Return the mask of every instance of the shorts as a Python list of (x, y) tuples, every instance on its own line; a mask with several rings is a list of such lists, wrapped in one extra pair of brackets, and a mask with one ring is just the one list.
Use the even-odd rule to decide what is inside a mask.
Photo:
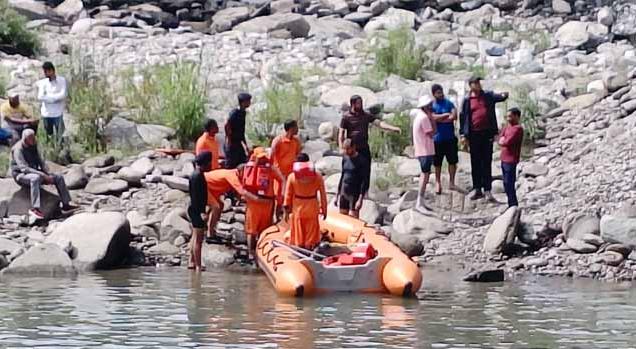
[(193, 228), (198, 229), (204, 229), (206, 225), (204, 221), (201, 216), (202, 216), (202, 212), (195, 212), (190, 206), (187, 211), (192, 224)]
[(458, 143), (457, 139), (447, 141), (435, 142), (435, 147), (434, 166), (438, 167), (442, 166), (442, 164), (445, 157), (449, 165), (454, 165), (458, 163)]
[(417, 158), (420, 164), (421, 172), (424, 173), (430, 173), (432, 165), (433, 165), (434, 155), (430, 155), (426, 156), (418, 156)]
[(359, 199), (360, 195), (359, 193), (352, 195), (342, 193), (339, 198), (338, 207), (342, 210), (354, 210), (356, 204)]

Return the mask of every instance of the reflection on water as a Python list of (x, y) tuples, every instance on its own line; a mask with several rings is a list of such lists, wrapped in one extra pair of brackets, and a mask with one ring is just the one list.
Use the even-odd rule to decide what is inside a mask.
[(221, 348), (556, 348), (631, 348), (636, 347), (636, 292), (628, 286), (593, 282), (588, 280), (524, 279), (498, 284), (467, 284), (459, 281), (461, 275), (448, 272), (425, 271), (425, 283), (416, 300), (376, 295), (339, 294), (307, 299), (278, 298), (263, 274), (213, 271), (199, 275), (176, 269), (135, 269), (83, 275), (75, 279), (57, 279), (37, 278), (3, 280), (0, 284), (0, 347), (79, 347), (101, 346), (123, 348), (175, 347)]

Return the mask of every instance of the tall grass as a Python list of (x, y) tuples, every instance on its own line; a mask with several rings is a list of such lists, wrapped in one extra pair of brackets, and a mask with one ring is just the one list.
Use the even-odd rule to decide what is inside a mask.
[(253, 114), (247, 128), (247, 135), (252, 142), (256, 145), (265, 146), (269, 146), (271, 140), (274, 135), (276, 127), (283, 123), (286, 119), (293, 119), (302, 124), (302, 118), (303, 110), (311, 104), (309, 99), (305, 94), (305, 90), (300, 83), (300, 77), (303, 74), (291, 74), (293, 82), (286, 84), (274, 81), (271, 86), (265, 89), (262, 96), (264, 107)]
[(9, 80), (6, 72), (4, 68), (0, 66), (0, 97), (4, 97), (6, 94), (7, 90), (8, 80)]
[(382, 161), (388, 161), (394, 156), (402, 154), (405, 148), (411, 144), (411, 121), (408, 113), (398, 113), (389, 122), (402, 130), (401, 134), (383, 131), (375, 127), (369, 130), (369, 145), (371, 154), (373, 158)]
[(12, 8), (8, 4), (7, 0), (0, 0), (0, 51), (4, 51), (13, 54), (17, 53), (26, 56), (33, 56), (40, 51), (41, 45), (39, 38), (34, 32), (26, 28), (27, 19), (23, 16), (19, 14)]
[(374, 70), (387, 75), (395, 74), (407, 79), (416, 80), (427, 62), (424, 53), (424, 48), (416, 46), (414, 32), (409, 28), (405, 26), (396, 29), (387, 31), (384, 40), (380, 40), (381, 43), (373, 48), (375, 56)]
[(174, 63), (150, 66), (141, 70), (138, 80), (133, 73), (129, 72), (125, 78), (124, 85), (124, 95), (127, 107), (133, 110), (135, 121), (147, 123), (158, 123), (175, 129), (177, 139), (182, 147), (188, 147), (196, 138), (200, 132), (201, 125), (205, 117), (206, 88), (200, 79), (200, 65), (192, 62), (179, 61)]

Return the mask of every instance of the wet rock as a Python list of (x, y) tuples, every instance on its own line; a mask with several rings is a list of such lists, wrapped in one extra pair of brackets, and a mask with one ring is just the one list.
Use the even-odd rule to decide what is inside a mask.
[(424, 247), (422, 242), (417, 236), (400, 234), (392, 234), (391, 239), (402, 251), (410, 257), (420, 256), (424, 254)]
[(506, 245), (510, 244), (514, 241), (519, 224), (520, 221), (521, 211), (518, 207), (510, 207), (500, 216), (496, 218), (487, 231), (483, 244), (484, 251), (491, 254), (497, 254), (503, 252)]
[(179, 248), (168, 241), (164, 241), (148, 249), (147, 251), (149, 254), (160, 255), (177, 255), (181, 252)]
[(98, 178), (91, 178), (85, 189), (86, 192), (92, 194), (96, 195), (115, 194), (120, 194), (128, 189), (128, 184), (126, 181), (118, 179)]
[(470, 282), (482, 282), (486, 283), (493, 282), (503, 282), (505, 278), (505, 274), (503, 269), (496, 269), (494, 270), (475, 271), (469, 274), (463, 278), (463, 281)]
[(72, 166), (66, 174), (64, 174), (64, 179), (68, 189), (73, 190), (82, 189), (86, 186), (88, 182), (88, 178), (82, 166)]
[(613, 243), (619, 243), (628, 246), (634, 250), (636, 247), (636, 218), (628, 218), (611, 215), (604, 215), (601, 219), (600, 224), (601, 236), (603, 240)]
[(115, 158), (111, 155), (101, 155), (86, 160), (83, 164), (84, 167), (93, 167), (100, 168), (114, 165), (115, 161)]
[(609, 251), (605, 251), (607, 252), (602, 253), (594, 258), (595, 263), (600, 263), (612, 266), (616, 266), (620, 265), (623, 261), (625, 257), (621, 254), (617, 252)]
[(165, 216), (161, 223), (161, 227), (160, 231), (161, 237), (161, 241), (168, 241), (173, 243), (177, 237), (182, 235), (189, 236), (191, 235), (191, 226), (185, 209), (180, 208), (173, 210)]
[(566, 241), (566, 245), (572, 250), (578, 253), (593, 253), (597, 251), (598, 247), (594, 245), (590, 244), (578, 239), (572, 238), (571, 238)]
[(13, 275), (44, 276), (64, 276), (73, 275), (77, 273), (70, 258), (66, 252), (56, 244), (47, 243), (32, 247), (24, 254), (12, 262), (7, 268), (2, 271), (2, 276)]
[(83, 270), (106, 269), (114, 268), (122, 265), (129, 253), (129, 246), (131, 239), (129, 222), (123, 214), (116, 212), (103, 212), (99, 213), (81, 213), (73, 216), (56, 226), (51, 234), (46, 239), (46, 243), (53, 243), (65, 248), (70, 242), (77, 250), (76, 265)]
[(222, 267), (226, 267), (234, 263), (235, 259), (233, 250), (225, 246), (218, 245), (212, 244), (204, 244), (202, 251), (202, 261), (204, 265), (208, 268)]
[[(11, 177), (4, 179), (0, 179), (0, 218), (15, 215), (26, 215), (31, 208), (30, 189), (26, 187), (22, 187), (15, 182)], [(42, 187), (40, 196), (41, 202), (41, 210), (48, 219), (58, 214), (60, 203), (59, 197), (55, 191), (47, 187)]]
[(324, 176), (328, 176), (334, 174), (342, 172), (342, 157), (336, 156), (325, 156), (316, 162), (315, 166), (316, 170), (320, 171)]
[(181, 177), (173, 176), (161, 176), (161, 178), (162, 182), (168, 186), (169, 188), (174, 189), (180, 190), (184, 192), (189, 192), (189, 180)]

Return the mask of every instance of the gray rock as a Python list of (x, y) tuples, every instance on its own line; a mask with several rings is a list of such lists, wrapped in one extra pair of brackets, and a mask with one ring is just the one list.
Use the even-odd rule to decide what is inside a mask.
[(611, 251), (607, 251), (600, 254), (594, 258), (594, 262), (596, 263), (600, 263), (612, 266), (617, 266), (621, 264), (624, 260), (626, 258), (620, 253)]
[(548, 265), (548, 261), (541, 257), (533, 257), (535, 258), (530, 258), (525, 260), (523, 264), (527, 267), (541, 267), (546, 266)]
[(82, 166), (74, 166), (70, 168), (68, 172), (64, 174), (64, 179), (68, 189), (73, 190), (82, 189), (86, 186), (88, 182), (88, 178)]
[(636, 218), (629, 218), (612, 215), (605, 215), (601, 218), (600, 225), (601, 236), (604, 241), (607, 241), (613, 243), (619, 243), (628, 246), (633, 249), (636, 249)]
[(589, 235), (600, 235), (600, 221), (597, 217), (589, 216), (578, 216), (571, 223), (564, 226), (564, 231), (566, 239), (574, 238), (582, 240), (584, 236)]
[(560, 14), (567, 14), (571, 13), (572, 9), (570, 5), (567, 1), (563, 0), (552, 0), (552, 8), (555, 13)]
[(331, 146), (326, 142), (322, 140), (311, 140), (303, 143), (303, 152), (309, 154), (313, 161), (316, 161), (313, 156), (318, 153), (321, 158), (323, 154), (331, 149)]
[(215, 32), (220, 33), (229, 30), (236, 25), (245, 21), (249, 18), (249, 8), (241, 6), (242, 7), (231, 7), (223, 9), (217, 12), (212, 18), (212, 25), (211, 29)]
[(330, 194), (337, 194), (338, 190), (339, 183), (341, 175), (341, 174), (337, 173), (339, 174), (334, 174), (325, 178), (325, 188), (327, 193)]
[[(26, 215), (31, 208), (30, 189), (26, 187), (22, 187), (16, 183), (11, 177), (4, 179), (0, 179), (0, 218), (15, 215)], [(41, 210), (48, 219), (58, 213), (60, 204), (59, 197), (55, 191), (55, 188), (43, 187), (40, 194), (41, 204)]]
[(463, 281), (470, 282), (482, 282), (486, 283), (493, 282), (503, 282), (505, 278), (505, 274), (503, 269), (497, 269), (493, 270), (488, 270), (478, 271), (472, 272), (463, 278)]
[(293, 38), (303, 38), (308, 36), (310, 30), (310, 26), (306, 19), (301, 14), (286, 14), (280, 13), (262, 17), (258, 17), (242, 23), (233, 28), (234, 30), (243, 32), (266, 33), (271, 33), (277, 31), (285, 31)]
[(590, 36), (587, 30), (587, 23), (579, 21), (569, 21), (564, 24), (557, 30), (556, 34), (556, 38), (559, 44), (559, 46), (571, 48), (575, 48), (587, 43), (590, 38)]
[(591, 244), (598, 247), (604, 244), (603, 238), (602, 240), (601, 237), (595, 234), (587, 234), (585, 235), (580, 239), (587, 243)]
[(568, 109), (574, 109), (578, 110), (587, 108), (593, 105), (599, 101), (602, 97), (602, 95), (595, 93), (591, 93), (582, 95), (570, 98), (564, 102), (563, 101), (562, 107)]
[(363, 12), (353, 12), (355, 13), (350, 13), (345, 16), (344, 19), (363, 26), (374, 16), (373, 13)]
[(619, 253), (626, 257), (631, 253), (631, 248), (625, 245), (621, 244), (611, 244), (605, 247), (605, 251), (610, 251)]
[(191, 226), (189, 221), (188, 216), (185, 210), (181, 208), (175, 209), (169, 212), (162, 221), (160, 231), (161, 241), (167, 241), (173, 244), (177, 237), (182, 235), (189, 236), (191, 235)]
[(386, 1), (380, 0), (376, 0), (370, 5), (370, 9), (373, 16), (378, 16), (380, 15), (387, 10), (390, 6), (388, 2)]
[(523, 174), (528, 177), (537, 177), (544, 176), (548, 174), (548, 169), (546, 166), (539, 164), (535, 163), (531, 163), (523, 166)]
[(55, 17), (53, 11), (47, 6), (43, 2), (39, 2), (34, 0), (8, 0), (9, 6), (13, 8), (20, 14), (31, 20), (48, 19), (52, 17)]
[(393, 30), (404, 26), (412, 29), (415, 25), (415, 13), (411, 11), (391, 7), (382, 14), (373, 18), (365, 25), (364, 30), (367, 33), (371, 33), (380, 30)]
[(91, 178), (85, 189), (86, 192), (92, 194), (97, 195), (114, 194), (118, 194), (123, 192), (128, 189), (128, 184), (126, 181), (118, 179), (98, 178)]
[(108, 142), (114, 146), (126, 149), (139, 149), (144, 147), (145, 143), (139, 134), (135, 123), (120, 117), (114, 117), (106, 126), (104, 130), (104, 135)]
[(424, 215), (414, 210), (405, 210), (407, 211), (400, 212), (394, 219), (392, 223), (393, 229), (399, 234), (420, 236), (423, 240), (430, 239), (432, 233), (433, 235), (438, 234), (446, 235), (452, 232), (452, 227), (438, 218), (431, 216)]
[(0, 270), (1, 270), (5, 268), (10, 264), (8, 260), (4, 255), (0, 254)]
[(157, 255), (177, 255), (180, 253), (180, 249), (167, 240), (156, 245), (149, 248), (147, 252), (150, 254)]
[(86, 160), (83, 164), (84, 167), (92, 167), (101, 168), (114, 165), (115, 161), (115, 158), (111, 155), (101, 155)]
[(624, 113), (628, 115), (636, 111), (636, 99), (625, 102), (621, 105), (622, 109), (626, 112)]
[(521, 215), (521, 210), (517, 207), (510, 207), (500, 216), (495, 219), (489, 228), (484, 239), (483, 247), (486, 252), (492, 254), (497, 254), (503, 252), (506, 246), (514, 241), (519, 224)]
[(330, 141), (334, 140), (337, 134), (338, 130), (338, 128), (334, 123), (330, 122), (324, 122), (319, 125), (318, 130), (319, 135), (322, 140), (326, 141)]
[(66, 247), (69, 243), (77, 249), (76, 265), (84, 270), (107, 269), (122, 266), (129, 254), (131, 237), (129, 222), (123, 214), (116, 212), (102, 212), (98, 213), (81, 213), (73, 216), (57, 225), (45, 241), (49, 243), (54, 243), (61, 247)]
[(223, 267), (227, 267), (235, 262), (234, 254), (233, 250), (225, 246), (210, 244), (204, 244), (202, 251), (202, 261), (204, 265), (208, 268)]
[(572, 250), (579, 253), (593, 253), (597, 251), (598, 247), (594, 245), (585, 242), (579, 239), (571, 238), (566, 241), (567, 246)]
[(153, 169), (154, 169), (154, 165), (150, 159), (146, 157), (142, 157), (131, 164), (131, 168), (143, 174), (144, 175), (152, 173)]
[(315, 165), (316, 170), (320, 171), (325, 177), (334, 174), (342, 172), (342, 157), (336, 156), (325, 156), (316, 162)]
[(84, 9), (82, 0), (66, 0), (55, 8), (55, 12), (67, 22), (71, 23), (77, 19)]
[(1, 237), (0, 238), (0, 255), (12, 255), (17, 251), (22, 248), (21, 245), (11, 240)]
[(328, 89), (327, 92), (323, 93), (320, 98), (320, 102), (325, 106), (340, 107), (344, 104), (349, 102), (350, 97), (354, 95), (358, 95), (362, 97), (365, 106), (369, 106), (377, 104), (378, 100), (374, 92), (364, 87), (345, 85), (340, 85), (333, 88)]
[(181, 177), (173, 176), (161, 176), (161, 178), (162, 182), (168, 186), (169, 188), (174, 189), (180, 190), (185, 192), (189, 192), (189, 180)]
[(614, 14), (611, 8), (607, 7), (603, 7), (601, 8), (600, 8), (597, 14), (597, 22), (604, 25), (608, 27), (611, 27), (614, 22)]
[(145, 144), (152, 146), (160, 146), (166, 140), (171, 138), (176, 134), (175, 130), (169, 127), (161, 125), (147, 124), (141, 124), (137, 126), (137, 131), (139, 135)]
[(370, 224), (378, 224), (382, 223), (383, 214), (386, 210), (385, 208), (381, 207), (375, 202), (371, 200), (364, 200), (362, 207), (360, 211), (360, 219)]
[(71, 260), (66, 252), (56, 244), (47, 243), (32, 247), (24, 254), (12, 262), (7, 268), (2, 271), (2, 276), (13, 275), (44, 276), (66, 276), (78, 274), (76, 269), (75, 269)]
[(636, 23), (636, 4), (632, 3), (624, 2), (616, 2), (614, 6), (614, 16), (615, 20), (612, 29), (612, 33), (618, 35), (627, 36), (636, 35), (636, 26), (633, 24)]
[[(362, 30), (359, 25), (350, 20), (337, 18), (321, 18), (313, 19), (310, 16), (308, 22), (310, 26), (310, 30), (309, 35), (312, 36), (337, 37), (344, 39), (350, 39), (359, 36)], [(355, 13), (353, 15), (354, 19), (360, 20), (362, 16), (370, 16), (370, 14), (361, 14)]]
[(417, 159), (405, 158), (399, 158), (397, 169), (397, 173), (400, 177), (404, 178), (408, 178), (419, 177), (421, 173), (421, 169), (419, 161)]
[(91, 18), (81, 18), (76, 20), (71, 27), (69, 34), (74, 35), (83, 35), (89, 33), (94, 27), (103, 23), (103, 21), (97, 19)]
[(127, 182), (131, 186), (137, 186), (141, 185), (141, 179), (146, 177), (146, 175), (140, 171), (135, 169), (131, 167), (122, 167), (117, 173), (117, 177)]
[(391, 239), (402, 251), (410, 257), (420, 256), (424, 254), (424, 247), (421, 240), (417, 236), (400, 234), (392, 234)]

